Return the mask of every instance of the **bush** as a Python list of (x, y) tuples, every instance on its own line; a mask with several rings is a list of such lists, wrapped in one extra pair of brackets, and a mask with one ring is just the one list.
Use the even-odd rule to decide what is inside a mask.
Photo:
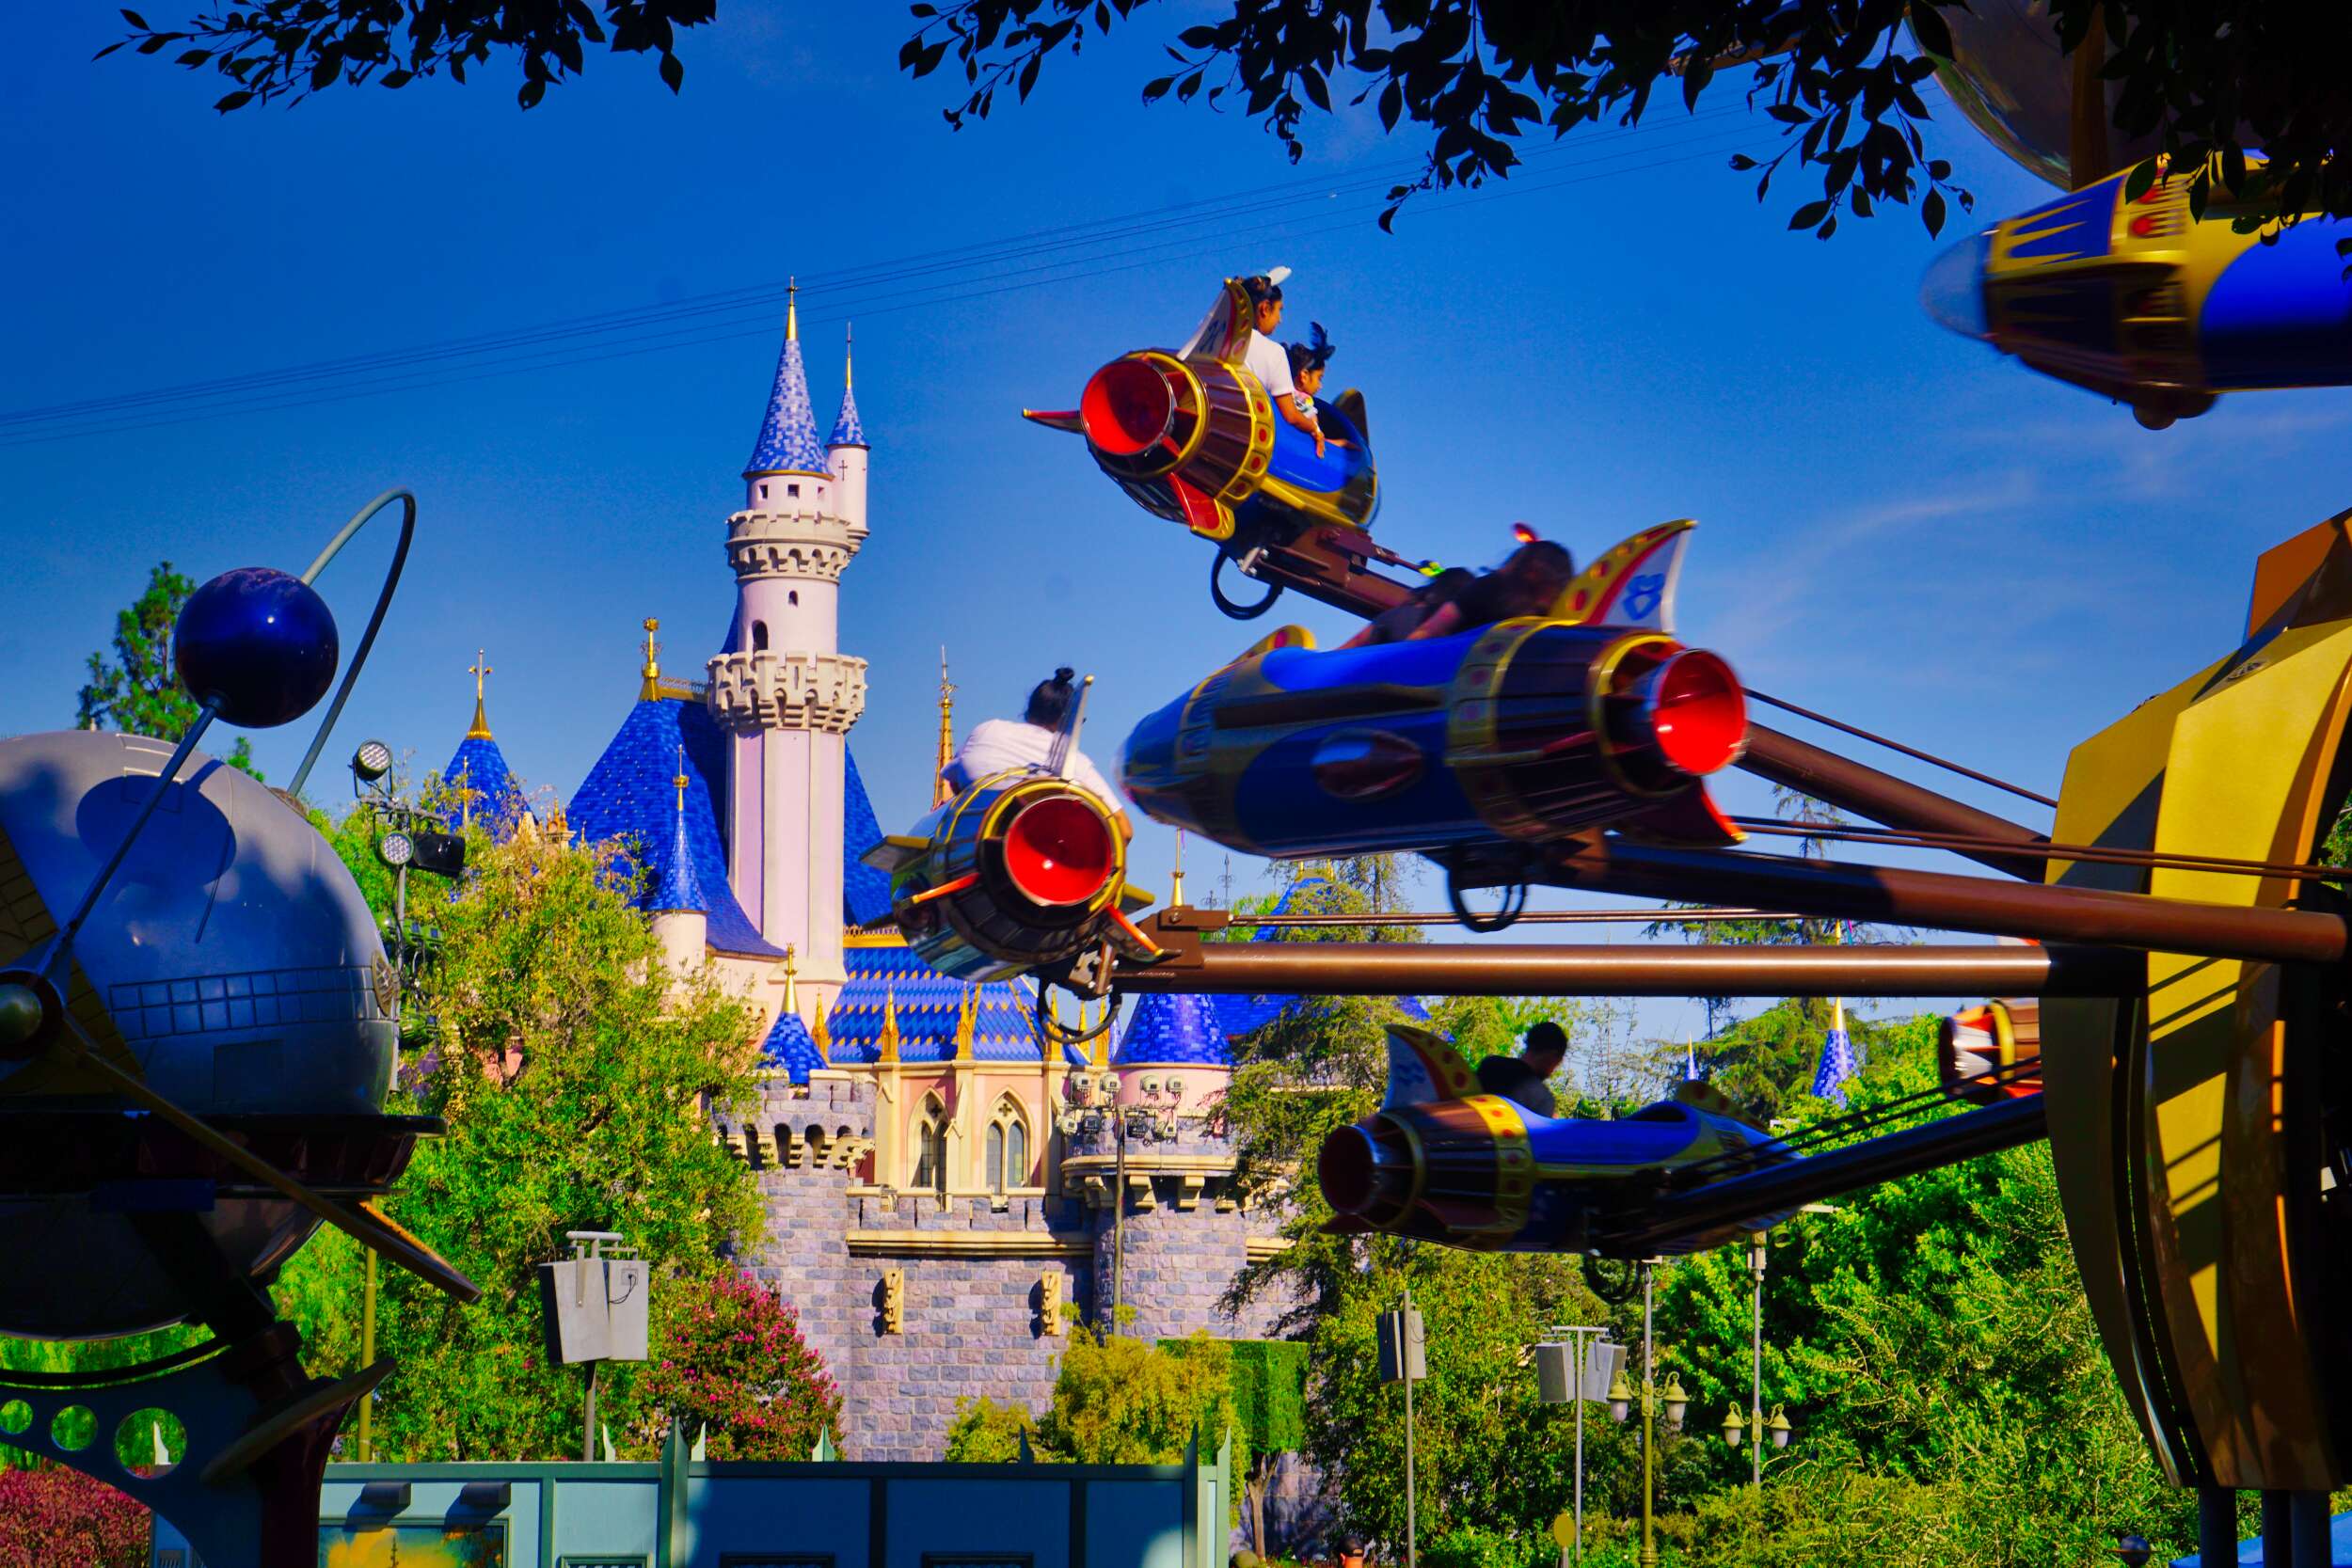
[(1558, 1545), (1548, 1536), (1530, 1536), (1470, 1524), (1451, 1529), (1427, 1541), (1419, 1556), (1431, 1568), (1555, 1568), (1560, 1557)]
[(0, 1470), (0, 1568), (144, 1568), (151, 1552), (150, 1511), (125, 1495), (79, 1471), (56, 1465)]
[(1010, 1464), (1019, 1460), (1021, 1441), (1025, 1435), (1031, 1441), (1033, 1457), (1042, 1459), (1049, 1456), (1036, 1452), (1037, 1424), (1029, 1410), (1016, 1404), (1001, 1404), (987, 1396), (960, 1398), (956, 1415), (947, 1431), (945, 1459), (952, 1463)]
[(716, 1277), (668, 1321), (657, 1359), (646, 1377), (644, 1404), (652, 1412), (665, 1411), (690, 1433), (706, 1428), (707, 1457), (712, 1460), (805, 1460), (824, 1432), (838, 1430), (843, 1396), (798, 1329), (795, 1313), (774, 1291), (740, 1270)]

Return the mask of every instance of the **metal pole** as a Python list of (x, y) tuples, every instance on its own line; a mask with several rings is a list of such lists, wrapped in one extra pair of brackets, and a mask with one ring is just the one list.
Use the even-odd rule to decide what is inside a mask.
[(395, 944), (394, 966), (399, 982), (405, 986), (409, 977), (406, 973), (407, 943), (405, 927), (405, 891), (408, 867), (404, 864), (395, 871), (395, 901), (393, 935)]
[(595, 1445), (596, 1427), (596, 1401), (598, 1361), (592, 1360), (586, 1363), (586, 1396), (582, 1458), (584, 1463), (593, 1463), (596, 1457)]
[(1117, 1335), (1120, 1329), (1120, 1312), (1123, 1298), (1123, 1220), (1126, 1192), (1125, 1184), (1127, 1132), (1124, 1111), (1114, 1104), (1116, 1155), (1114, 1191), (1112, 1197), (1114, 1212), (1113, 1300), (1109, 1327), (1112, 1334)]
[(1761, 1231), (1751, 1234), (1750, 1258), (1754, 1278), (1752, 1402), (1750, 1429), (1752, 1443), (1752, 1486), (1760, 1490), (1762, 1440), (1764, 1429), (1760, 1404), (1761, 1370), (1761, 1316), (1766, 1259), (1767, 1235)]
[[(373, 1248), (365, 1248), (361, 1339), (359, 1365), (364, 1369), (373, 1364), (375, 1357), (375, 1326), (378, 1283), (378, 1256)], [(358, 1459), (363, 1464), (373, 1459), (372, 1437), (372, 1408), (374, 1397), (373, 1390), (361, 1396), (358, 1410), (356, 1442)]]
[[(1742, 769), (1890, 827), (2005, 840), (2027, 847), (2045, 840), (2043, 834), (1759, 724), (1749, 724)], [(2027, 881), (2041, 881), (2043, 867), (2038, 858), (2025, 855), (2008, 856), (1989, 848), (1960, 851), (1968, 858)]]
[(1639, 1558), (1641, 1568), (1657, 1568), (1658, 1559), (1654, 1534), (1655, 1412), (1652, 1260), (1645, 1259), (1640, 1265), (1644, 1304), (1644, 1355), (1642, 1447), (1643, 1450), (1643, 1542)]
[[(1762, 948), (1516, 943), (1213, 942), (1151, 968), (1122, 961), (1116, 975), (1120, 989), (1134, 993), (1661, 996), (2134, 996), (2146, 990), (2145, 954), (2127, 947), (1824, 944)], [(1883, 919), (1888, 911), (1859, 895), (1847, 897), (1832, 911)], [(2341, 936), (2337, 917), (2288, 911), (2235, 911), (2232, 914), (2270, 914), (2320, 925)], [(2030, 898), (2038, 891), (1984, 879), (1948, 879)], [(2121, 894), (2099, 896), (2137, 899), (2131, 911), (2169, 913), (2168, 901)], [(1774, 857), (1733, 855), (1736, 862), (1772, 861)], [(2201, 951), (2193, 942), (2166, 950)]]
[(2201, 1564), (2233, 1564), (2237, 1555), (2236, 1494), (2233, 1489), (2209, 1485), (2198, 1487), (2199, 1519), (2199, 1552)]
[(1413, 1396), (1414, 1373), (1411, 1328), (1413, 1311), (1408, 1284), (1404, 1291), (1404, 1307), (1399, 1334), (1401, 1369), (1404, 1374), (1406, 1428), (1405, 1444), (1407, 1528), (1407, 1568), (1417, 1568), (1417, 1499)]
[(1577, 1332), (1577, 1368), (1575, 1394), (1574, 1513), (1575, 1528), (1574, 1561), (1581, 1563), (1583, 1508), (1583, 1442), (1585, 1381), (1589, 1366), (1589, 1341), (1584, 1331), (1580, 1328)]

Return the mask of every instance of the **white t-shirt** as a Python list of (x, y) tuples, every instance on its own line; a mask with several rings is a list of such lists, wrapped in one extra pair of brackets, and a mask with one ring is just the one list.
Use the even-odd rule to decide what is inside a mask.
[[(957, 754), (942, 774), (959, 792), (986, 777), (1014, 769), (1046, 770), (1057, 731), (1043, 726), (1006, 719), (981, 721), (968, 734)], [(1097, 798), (1115, 813), (1122, 810), (1120, 795), (1082, 752), (1070, 755), (1069, 782)]]
[(1278, 401), (1293, 396), (1295, 389), (1293, 382), (1286, 350), (1263, 333), (1252, 328), (1245, 353), (1244, 367), (1261, 381), (1270, 399)]

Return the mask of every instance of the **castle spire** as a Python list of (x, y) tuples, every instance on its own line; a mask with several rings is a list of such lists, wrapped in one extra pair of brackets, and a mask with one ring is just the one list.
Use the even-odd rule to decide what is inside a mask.
[(485, 679), (493, 670), (486, 662), (486, 650), (478, 650), (476, 662), (469, 668), (469, 673), (474, 675), (476, 687), (476, 709), (470, 725), (465, 736), (469, 739), (492, 739), (493, 736), (487, 721), (485, 701)]
[(943, 644), (941, 651), (939, 698), (940, 721), (932, 803), (934, 808), (946, 802), (955, 793), (943, 776), (955, 755), (952, 722), (952, 695), (956, 688), (949, 679), (946, 653)]
[(787, 277), (787, 341), (797, 341), (797, 277)]
[(977, 1021), (977, 988), (966, 983), (960, 999), (957, 1027), (955, 1037), (955, 1061), (966, 1063), (974, 1061)]
[(822, 449), (818, 444), (797, 326), (796, 284), (788, 292), (787, 331), (762, 426), (744, 471), (746, 479), (764, 473), (803, 473), (821, 478), (830, 477)]
[(643, 668), (640, 701), (653, 701), (659, 698), (658, 683), (660, 675), (658, 657), (660, 646), (655, 638), (660, 624), (657, 618), (649, 617), (643, 622), (644, 633), (644, 663)]
[(851, 341), (849, 331), (845, 326), (845, 359), (843, 398), (835, 423), (826, 444), (829, 451), (849, 447), (864, 448), (868, 445), (855, 404), (852, 388), (852, 363)]
[(884, 1013), (877, 1046), (877, 1063), (897, 1064), (900, 1058), (901, 1037), (895, 1006), (895, 987), (886, 988)]
[(797, 966), (794, 944), (787, 943), (783, 963), (784, 974), (784, 989), (783, 1010), (787, 1013), (798, 1013), (796, 988)]

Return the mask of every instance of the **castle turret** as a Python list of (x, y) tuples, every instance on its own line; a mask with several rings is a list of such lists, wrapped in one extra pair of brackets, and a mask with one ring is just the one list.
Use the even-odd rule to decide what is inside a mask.
[(689, 784), (682, 746), (677, 751), (677, 771), (671, 782), (675, 791), (675, 826), (664, 852), (649, 867), (650, 884), (644, 901), (654, 935), (660, 942), (670, 968), (680, 974), (700, 967), (705, 959), (708, 925), (708, 903), (694, 871), (687, 827), (686, 797)]
[(493, 736), (486, 714), (485, 679), (492, 671), (486, 660), (486, 651), (478, 650), (477, 660), (467, 671), (475, 677), (476, 705), (471, 722), (441, 777), (461, 826), (484, 825), (494, 838), (503, 840), (529, 817), (519, 788)]
[(852, 385), (853, 358), (850, 336), (845, 328), (844, 388), (837, 419), (826, 444), (827, 467), (835, 483), (835, 508), (862, 536), (866, 530), (867, 518), (866, 502), (868, 447), (854, 400)]
[(821, 1010), (846, 978), (842, 959), (846, 736), (866, 705), (866, 662), (836, 649), (839, 578), (865, 537), (865, 449), (852, 406), (844, 402), (853, 440), (829, 453), (818, 438), (798, 334), (795, 288), (771, 397), (747, 469), (745, 508), (729, 518), (727, 548), (739, 594), (726, 648), (709, 661), (708, 712), (729, 736), (727, 859), (734, 894), (768, 942), (798, 954), (801, 990)]

